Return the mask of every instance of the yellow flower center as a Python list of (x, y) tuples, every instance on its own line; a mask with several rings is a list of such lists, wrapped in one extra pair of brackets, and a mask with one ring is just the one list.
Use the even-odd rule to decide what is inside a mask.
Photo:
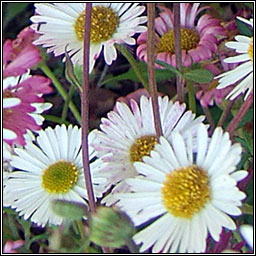
[(248, 53), (250, 57), (252, 62), (253, 62), (253, 37), (251, 37), (251, 42), (248, 49)]
[[(3, 111), (3, 123), (6, 124), (9, 122), (13, 121), (13, 119), (11, 115), (13, 113), (13, 109), (11, 108), (4, 108)], [(3, 93), (3, 97), (4, 99), (9, 98), (11, 98), (16, 97), (14, 93), (13, 93), (8, 89), (6, 89)]]
[(3, 98), (12, 98), (16, 97), (15, 94), (8, 89), (4, 90), (3, 94)]
[(52, 193), (65, 193), (75, 185), (77, 181), (78, 177), (78, 169), (74, 163), (61, 160), (51, 165), (45, 170), (44, 171), (42, 177), (42, 186), (47, 192)]
[(149, 156), (152, 149), (153, 150), (156, 143), (157, 145), (157, 137), (155, 136), (142, 136), (142, 137), (137, 139), (130, 149), (130, 160), (131, 162), (142, 161), (142, 158), (145, 156)]
[[(96, 6), (92, 8), (91, 21), (91, 23), (90, 42), (93, 43), (97, 44), (107, 40), (110, 39), (116, 30), (119, 24), (119, 17), (111, 8), (100, 6)], [(84, 33), (85, 12), (82, 12), (77, 19), (74, 26), (76, 35), (79, 41), (83, 41)]]
[(162, 196), (163, 202), (167, 210), (174, 216), (188, 219), (192, 218), (193, 215), (201, 210), (210, 198), (210, 194), (209, 179), (207, 173), (202, 169), (195, 165), (190, 166), (177, 169), (166, 175), (166, 179), (163, 184), (162, 191)]
[[(181, 28), (181, 49), (187, 51), (196, 48), (200, 40), (200, 37), (197, 31), (193, 29), (183, 28)], [(160, 39), (158, 43), (157, 49), (157, 53), (166, 52), (174, 54), (175, 53), (174, 40), (174, 34), (173, 30), (170, 30), (164, 34)]]

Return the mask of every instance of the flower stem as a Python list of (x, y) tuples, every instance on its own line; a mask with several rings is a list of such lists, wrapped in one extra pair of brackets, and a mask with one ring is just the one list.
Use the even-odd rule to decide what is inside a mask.
[[(180, 3), (173, 3), (174, 15), (174, 41), (175, 51), (176, 63), (176, 67), (180, 72), (182, 69), (182, 60), (181, 43), (180, 24)], [(180, 102), (184, 102), (184, 87), (183, 89), (184, 84), (182, 80), (183, 80), (180, 76), (176, 76), (177, 96), (177, 100)]]
[(155, 75), (155, 27), (154, 29), (155, 23), (155, 4), (153, 3), (147, 3), (148, 24), (147, 45), (148, 67), (148, 73), (149, 83), (150, 93), (152, 100), (153, 109), (154, 123), (157, 137), (159, 138), (162, 134), (162, 129), (161, 125), (159, 109), (158, 102), (157, 87)]
[(130, 64), (134, 71), (136, 75), (144, 87), (144, 88), (148, 88), (149, 87), (147, 82), (140, 72), (140, 68), (138, 67), (138, 63), (136, 61), (130, 53), (125, 46), (119, 44), (115, 44), (115, 46), (127, 60)]
[(207, 107), (202, 107), (205, 115), (207, 119), (208, 123), (209, 121), (210, 127), (210, 132), (208, 133), (212, 134), (213, 130), (214, 132), (215, 124), (210, 111), (208, 107), (206, 106)]
[(68, 108), (69, 104), (72, 99), (72, 97), (75, 91), (75, 88), (73, 84), (71, 84), (68, 94), (67, 98), (64, 104), (64, 106), (62, 112), (61, 121), (63, 124), (66, 119), (68, 110)]
[(90, 39), (91, 19), (92, 3), (86, 3), (85, 19), (84, 30), (84, 50), (83, 55), (84, 53), (83, 66), (83, 77), (84, 83), (82, 88), (81, 97), (81, 102), (82, 124), (82, 152), (83, 162), (85, 181), (87, 192), (90, 209), (91, 212), (96, 212), (96, 207), (95, 200), (93, 188), (91, 177), (89, 161), (88, 139), (89, 119), (89, 67), (90, 45)]
[(126, 243), (126, 244), (130, 251), (130, 253), (134, 254), (135, 252), (136, 254), (140, 252), (139, 251), (138, 247), (132, 239), (133, 238), (129, 239)]
[(232, 137), (235, 130), (238, 126), (242, 119), (249, 109), (253, 101), (253, 92), (250, 93), (250, 94), (239, 110), (235, 116), (229, 124), (226, 130), (227, 131), (229, 132), (231, 137)]
[(44, 115), (42, 116), (46, 119), (45, 120), (56, 123), (61, 124), (69, 125), (70, 123), (68, 121), (64, 120), (64, 122), (61, 118), (51, 115)]
[(196, 113), (196, 103), (195, 96), (194, 87), (194, 83), (192, 81), (188, 80), (187, 81), (188, 89), (189, 105), (189, 109), (192, 110), (193, 113)]
[(233, 99), (232, 101), (228, 101), (227, 105), (220, 118), (217, 125), (218, 126), (222, 127), (226, 120), (233, 106), (234, 102)]
[[(68, 94), (62, 86), (60, 82), (58, 80), (54, 74), (46, 64), (47, 63), (43, 62), (39, 65), (39, 68), (43, 71), (46, 76), (52, 80), (52, 82), (59, 93), (65, 101), (67, 100), (68, 96)], [(72, 101), (70, 101), (69, 105), (70, 109), (74, 115), (74, 116), (79, 124), (81, 123), (81, 117), (79, 112), (76, 107)]]
[(76, 222), (79, 232), (81, 236), (82, 241), (85, 242), (87, 241), (85, 240), (87, 240), (85, 235), (84, 228), (82, 221), (83, 220), (77, 220)]

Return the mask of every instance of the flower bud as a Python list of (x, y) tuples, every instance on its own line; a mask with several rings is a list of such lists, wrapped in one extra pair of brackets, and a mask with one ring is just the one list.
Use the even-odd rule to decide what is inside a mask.
[(126, 244), (132, 237), (135, 233), (135, 229), (130, 220), (125, 214), (113, 208), (103, 207), (102, 206), (97, 209), (96, 213), (92, 214), (90, 222), (90, 240), (96, 244), (103, 247), (110, 247), (117, 248), (122, 246)]

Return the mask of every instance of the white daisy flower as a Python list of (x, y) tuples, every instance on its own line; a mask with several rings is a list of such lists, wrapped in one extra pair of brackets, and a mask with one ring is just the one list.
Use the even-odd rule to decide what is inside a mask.
[(9, 197), (8, 194), (5, 193), (5, 188), (7, 180), (8, 180), (9, 174), (12, 170), (10, 163), (12, 156), (12, 149), (9, 144), (7, 144), (4, 140), (3, 142), (2, 148), (3, 156), (3, 174), (2, 179), (3, 177), (3, 184), (2, 182), (3, 188), (3, 198), (2, 203), (3, 201), (3, 206), (6, 207), (10, 206), (12, 201)]
[[(104, 171), (104, 176), (108, 178), (111, 184), (115, 184), (128, 178), (136, 176), (138, 174), (132, 164), (137, 161), (142, 161), (143, 156), (148, 156), (157, 142), (156, 132), (154, 126), (153, 110), (151, 98), (141, 96), (139, 106), (135, 100), (130, 100), (130, 109), (125, 103), (117, 102), (116, 107), (116, 112), (112, 111), (107, 114), (107, 118), (102, 118), (102, 122), (100, 126), (101, 131), (95, 130), (91, 132), (96, 136), (90, 145), (95, 149), (97, 156), (101, 158), (104, 162), (110, 163)], [(195, 115), (190, 111), (185, 112), (186, 106), (177, 102), (174, 103), (166, 97), (158, 97), (160, 116), (163, 133), (164, 138), (170, 139), (171, 131), (178, 131), (185, 135), (188, 130), (195, 131), (196, 127), (204, 120), (203, 116), (199, 117), (195, 119)], [(125, 183), (121, 183), (112, 191), (113, 193), (127, 190)], [(108, 198), (108, 204), (112, 203), (110, 194)], [(192, 147), (192, 141), (189, 141), (189, 146)]]
[[(47, 129), (39, 131), (38, 136), (34, 142), (28, 141), (24, 148), (15, 148), (14, 151), (17, 155), (12, 157), (11, 165), (19, 170), (11, 172), (6, 183), (5, 191), (13, 201), (11, 207), (16, 209), (20, 216), (24, 215), (24, 219), (31, 218), (31, 221), (40, 225), (45, 226), (47, 223), (55, 225), (59, 225), (65, 220), (53, 212), (51, 205), (52, 201), (58, 199), (81, 203), (87, 205), (87, 195), (83, 170), (81, 146), (81, 130), (76, 126), (63, 126), (57, 126), (53, 129), (49, 127)], [(98, 171), (105, 165), (101, 160), (97, 160), (90, 164), (93, 185), (95, 197), (99, 198), (105, 190), (106, 179), (101, 177)], [(94, 155), (94, 151), (90, 147), (90, 160)]]
[[(15, 154), (14, 153), (14, 148), (22, 148), (21, 146), (17, 145), (12, 145), (12, 147), (4, 141), (3, 140), (3, 145), (2, 149), (3, 153), (3, 194), (3, 201), (2, 199), (3, 205), (4, 207), (8, 207), (12, 205), (13, 200), (5, 190), (6, 184), (7, 180), (8, 181), (10, 174), (13, 170), (13, 168), (11, 164), (10, 163), (12, 159), (12, 158)], [(31, 130), (27, 130), (27, 132), (24, 136), (26, 140), (27, 141), (31, 141), (35, 140), (35, 137)]]
[(242, 236), (245, 240), (252, 250), (253, 250), (253, 227), (251, 225), (243, 224), (245, 225), (241, 225), (240, 228), (240, 232)]
[[(90, 41), (90, 72), (92, 71), (95, 61), (99, 56), (103, 47), (105, 61), (109, 66), (117, 57), (117, 52), (114, 46), (115, 43), (120, 44), (125, 43), (131, 45), (135, 45), (136, 41), (132, 37), (134, 34), (146, 31), (146, 27), (139, 25), (147, 21), (146, 16), (138, 17), (144, 12), (145, 8), (137, 3), (93, 3), (92, 14)], [(42, 3), (40, 4), (35, 4), (35, 11), (37, 15), (31, 17), (31, 21), (34, 23), (31, 27), (37, 32), (43, 35), (33, 43), (48, 48), (48, 52), (54, 52), (55, 56), (59, 56), (65, 52), (66, 45), (70, 55), (74, 54), (72, 61), (76, 64), (83, 65), (83, 43), (84, 31), (85, 9), (85, 3)]]
[(142, 252), (153, 247), (151, 252), (172, 253), (194, 253), (204, 252), (206, 248), (206, 242), (208, 231), (214, 240), (218, 241), (223, 227), (233, 230), (237, 227), (228, 214), (237, 216), (241, 214), (241, 200), (245, 198), (245, 194), (236, 187), (237, 181), (242, 179), (247, 175), (247, 171), (235, 171), (237, 165), (240, 160), (242, 149), (239, 144), (231, 145), (228, 132), (224, 133), (221, 128), (217, 128), (212, 137), (208, 138), (207, 129), (204, 124), (200, 124), (197, 129), (196, 145), (198, 153), (194, 153), (188, 142), (192, 140), (192, 135), (187, 134), (189, 139), (185, 140), (180, 132), (174, 131), (170, 137), (171, 144), (164, 137), (160, 137), (160, 144), (156, 145), (150, 155), (143, 158), (143, 162), (134, 163), (136, 171), (141, 175), (126, 181), (131, 187), (131, 193), (114, 194), (118, 201), (117, 205), (130, 216), (136, 226), (151, 222), (149, 226), (145, 227), (133, 237), (137, 244), (143, 243), (140, 250)]
[[(240, 94), (246, 92), (245, 99), (246, 100), (253, 88), (253, 37), (248, 37), (243, 35), (239, 35), (235, 37), (236, 41), (228, 42), (225, 45), (229, 48), (234, 49), (239, 55), (233, 57), (229, 57), (224, 60), (227, 63), (242, 63), (234, 69), (230, 71), (225, 72), (215, 78), (219, 78), (219, 84), (216, 89), (221, 89), (233, 84), (239, 82), (232, 91), (228, 94), (226, 98), (232, 100), (236, 98)], [(253, 19), (250, 19), (250, 21), (240, 17), (238, 19), (248, 24), (253, 28)]]

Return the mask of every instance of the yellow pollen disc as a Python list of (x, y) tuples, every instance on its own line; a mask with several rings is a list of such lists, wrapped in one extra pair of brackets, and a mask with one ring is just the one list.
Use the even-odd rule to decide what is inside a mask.
[(3, 98), (9, 98), (16, 97), (14, 93), (13, 93), (9, 90), (8, 89), (4, 91), (3, 94)]
[[(181, 49), (187, 51), (196, 48), (200, 40), (200, 37), (196, 30), (192, 29), (185, 28), (181, 28)], [(173, 30), (170, 30), (164, 34), (160, 39), (158, 43), (157, 49), (157, 53), (166, 52), (174, 54), (175, 53), (174, 40), (174, 34)]]
[(251, 42), (248, 49), (248, 53), (252, 62), (253, 62), (253, 37), (251, 37)]
[[(91, 21), (90, 43), (96, 43), (94, 44), (100, 43), (109, 39), (110, 39), (115, 32), (119, 24), (119, 17), (111, 8), (100, 6), (96, 6), (92, 8)], [(74, 26), (76, 35), (79, 41), (83, 41), (84, 33), (85, 12), (82, 12), (77, 19)]]
[(61, 160), (51, 165), (45, 170), (44, 171), (42, 177), (42, 186), (47, 192), (52, 193), (65, 193), (75, 185), (77, 181), (78, 177), (78, 169), (74, 163)]
[(142, 136), (134, 142), (130, 149), (130, 160), (131, 162), (142, 161), (142, 158), (145, 156), (149, 156), (152, 149), (153, 150), (156, 143), (157, 145), (157, 137), (155, 136)]
[(8, 118), (6, 118), (9, 114), (13, 113), (13, 109), (9, 108), (5, 108), (7, 109), (3, 109), (3, 119), (5, 120)]
[(163, 202), (166, 208), (170, 213), (176, 217), (179, 217), (189, 219), (196, 213), (200, 211), (209, 200), (210, 198), (210, 192), (209, 179), (207, 173), (202, 169), (195, 165), (190, 166), (177, 169), (166, 175), (166, 179), (163, 184), (162, 191), (162, 196)]

